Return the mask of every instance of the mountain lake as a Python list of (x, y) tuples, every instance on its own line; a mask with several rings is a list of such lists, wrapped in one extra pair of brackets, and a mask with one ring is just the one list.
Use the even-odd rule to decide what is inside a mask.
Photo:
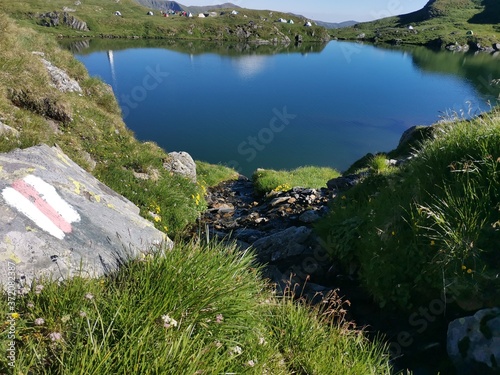
[(82, 40), (68, 46), (93, 76), (98, 76), (112, 87), (122, 109), (124, 121), (140, 140), (155, 142), (167, 151), (187, 151), (195, 159), (233, 167), (248, 177), (258, 168), (275, 169), (290, 169), (307, 165), (329, 166), (342, 171), (365, 154), (388, 151), (396, 147), (403, 132), (414, 125), (426, 125), (456, 117), (469, 117), (488, 110), (499, 100), (500, 86), (493, 81), (500, 78), (500, 56), (484, 53), (473, 54), (431, 50), (424, 47), (382, 47), (359, 43), (332, 41), (326, 44), (306, 44), (283, 46), (262, 45), (256, 46), (207, 42), (120, 40)]

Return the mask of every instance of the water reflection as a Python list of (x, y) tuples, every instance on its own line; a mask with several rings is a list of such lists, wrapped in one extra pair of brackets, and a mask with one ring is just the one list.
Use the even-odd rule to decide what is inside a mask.
[[(91, 74), (99, 76), (112, 85), (124, 113), (127, 126), (142, 140), (153, 140), (168, 151), (188, 151), (194, 158), (214, 163), (231, 163), (239, 166), (241, 173), (249, 175), (257, 168), (292, 168), (309, 164), (329, 166), (344, 170), (354, 161), (369, 152), (388, 151), (396, 146), (402, 133), (412, 125), (429, 125), (439, 120), (446, 111), (468, 114), (468, 102), (473, 104), (471, 114), (489, 109), (487, 102), (494, 103), (500, 92), (500, 85), (490, 85), (492, 80), (500, 78), (499, 59), (487, 54), (479, 55), (432, 51), (422, 47), (378, 47), (333, 41), (329, 44), (269, 45), (227, 44), (223, 43), (126, 40), (97, 40), (73, 45), (77, 58), (84, 63)], [(270, 132), (272, 119), (276, 116), (276, 111), (285, 111), (295, 116), (281, 132)], [(145, 86), (144, 81), (148, 75), (152, 77)]]

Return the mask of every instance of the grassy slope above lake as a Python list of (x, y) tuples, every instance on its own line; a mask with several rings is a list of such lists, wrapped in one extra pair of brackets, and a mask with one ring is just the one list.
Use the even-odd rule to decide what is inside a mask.
[[(342, 39), (362, 39), (382, 43), (404, 43), (435, 46), (439, 47), (457, 43), (463, 45), (470, 43), (479, 44), (484, 47), (491, 47), (493, 43), (500, 43), (500, 3), (495, 0), (431, 0), (424, 8), (418, 11), (404, 15), (396, 15), (371, 22), (361, 23), (353, 27), (337, 30), (332, 35)], [(413, 26), (413, 30), (408, 30), (409, 26)], [(472, 31), (472, 35), (468, 35), (468, 31)], [(366, 35), (362, 38), (358, 38), (362, 34)]]
[[(147, 16), (148, 9), (131, 0), (122, 0), (118, 3), (110, 0), (103, 1), (95, 0), (82, 1), (80, 5), (69, 4), (62, 0), (44, 0), (38, 1), (31, 0), (2, 2), (0, 9), (18, 20), (24, 25), (28, 25), (38, 30), (59, 35), (75, 37), (126, 37), (218, 40), (226, 40), (248, 42), (260, 40), (282, 42), (288, 38), (294, 43), (296, 35), (301, 35), (304, 41), (324, 41), (329, 39), (328, 31), (321, 26), (304, 27), (304, 19), (278, 12), (274, 12), (272, 18), (268, 11), (261, 11), (245, 9), (237, 9), (241, 12), (237, 15), (226, 14), (222, 16), (205, 18), (172, 16), (167, 18), (161, 16), (159, 11), (155, 11), (155, 16)], [(87, 23), (89, 31), (78, 31), (65, 26), (50, 27), (40, 26), (43, 21), (39, 14), (56, 11), (62, 13), (65, 7), (72, 8), (69, 15)], [(294, 20), (294, 24), (275, 22), (281, 17)], [(114, 16), (115, 11), (121, 12), (122, 16)]]
[[(6, 152), (18, 147), (25, 148), (41, 143), (57, 144), (76, 162), (106, 184), (139, 206), (144, 217), (151, 219), (149, 212), (156, 214), (155, 226), (171, 235), (180, 234), (187, 225), (194, 222), (200, 211), (204, 209), (203, 197), (204, 185), (216, 182), (205, 180), (206, 174), (201, 173), (198, 186), (181, 177), (173, 176), (163, 168), (163, 161), (168, 158), (167, 153), (152, 142), (144, 143), (138, 142), (123, 122), (120, 109), (110, 87), (99, 80), (90, 77), (84, 67), (68, 52), (60, 49), (53, 37), (43, 35), (32, 30), (18, 27), (3, 14), (0, 19), (0, 28), (2, 35), (0, 42), (0, 63), (2, 67), (0, 74), (0, 121), (20, 132), (18, 136), (8, 135), (0, 137), (0, 152)], [(46, 59), (65, 71), (80, 83), (84, 93), (62, 93), (54, 87), (40, 57), (31, 52), (42, 52)], [(202, 171), (209, 171), (213, 167), (203, 164)], [(234, 176), (234, 172), (226, 170)]]

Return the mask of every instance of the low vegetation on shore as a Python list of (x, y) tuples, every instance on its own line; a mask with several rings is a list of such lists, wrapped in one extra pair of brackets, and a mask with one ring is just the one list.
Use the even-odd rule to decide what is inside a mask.
[[(326, 303), (314, 308), (293, 299), (291, 294), (279, 298), (262, 279), (250, 253), (242, 253), (233, 246), (212, 244), (180, 243), (163, 255), (151, 254), (130, 262), (116, 273), (100, 279), (75, 278), (61, 282), (40, 280), (18, 296), (15, 316), (17, 356), (14, 367), (9, 369), (6, 357), (0, 356), (0, 369), (14, 373), (59, 374), (214, 374), (220, 373), (279, 374), (391, 374), (391, 369), (385, 346), (378, 342), (370, 342), (363, 333), (344, 320), (343, 304), (335, 295)], [(6, 299), (2, 298), (0, 304), (2, 311), (8, 311)], [(3, 340), (1, 345), (3, 353), (7, 342)], [(2, 330), (10, 326), (7, 321)]]
[(259, 169), (255, 171), (252, 177), (256, 193), (261, 194), (265, 194), (274, 191), (287, 191), (294, 187), (299, 187), (319, 189), (326, 187), (326, 182), (331, 179), (340, 176), (340, 173), (334, 169), (326, 167), (305, 166), (292, 170), (282, 170), (278, 171), (274, 170)]

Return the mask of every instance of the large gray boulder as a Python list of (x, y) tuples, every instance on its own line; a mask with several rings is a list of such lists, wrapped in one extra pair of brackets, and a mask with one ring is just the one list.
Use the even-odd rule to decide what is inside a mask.
[[(100, 182), (72, 161), (59, 148), (42, 145), (23, 150), (15, 150), (6, 154), (0, 154), (0, 260), (15, 270), (15, 276), (19, 286), (29, 285), (33, 279), (49, 276), (56, 279), (64, 279), (76, 275), (96, 277), (114, 270), (128, 260), (159, 249), (161, 245), (171, 246), (172, 242), (161, 232), (154, 228), (153, 224), (139, 216), (139, 208)], [(5, 289), (11, 275), (4, 271), (0, 275), (0, 282)]]
[(169, 152), (169, 159), (164, 162), (164, 168), (169, 171), (173, 173), (178, 174), (190, 179), (195, 183), (197, 179), (196, 170), (196, 166), (195, 162), (189, 153), (181, 151), (182, 152)]
[(482, 309), (472, 316), (457, 319), (451, 322), (448, 327), (447, 340), (447, 347), (448, 355), (455, 365), (458, 374), (500, 374), (500, 308)]

